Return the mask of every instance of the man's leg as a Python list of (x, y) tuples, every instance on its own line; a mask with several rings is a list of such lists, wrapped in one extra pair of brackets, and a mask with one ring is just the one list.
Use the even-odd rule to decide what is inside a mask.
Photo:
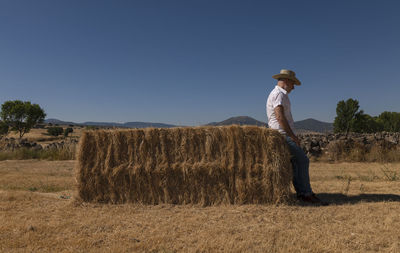
[(323, 205), (329, 205), (329, 203), (321, 200), (313, 193), (310, 185), (309, 172), (309, 160), (302, 149), (290, 138), (286, 136), (286, 140), (289, 145), (289, 147), (292, 157), (291, 161), (293, 166), (293, 184), (297, 193), (297, 197), (304, 202), (309, 203)]
[(298, 196), (308, 196), (312, 195), (312, 190), (310, 185), (309, 172), (309, 160), (304, 152), (290, 137), (286, 137), (286, 140), (289, 145), (289, 148), (292, 156), (291, 161), (293, 168), (293, 184)]

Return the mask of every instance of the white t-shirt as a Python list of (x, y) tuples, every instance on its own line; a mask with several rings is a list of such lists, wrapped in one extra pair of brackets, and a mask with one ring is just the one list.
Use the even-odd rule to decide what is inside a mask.
[(285, 135), (286, 135), (286, 133), (280, 125), (276, 117), (275, 112), (274, 110), (277, 106), (282, 105), (284, 109), (284, 114), (291, 129), (294, 133), (294, 123), (293, 118), (291, 112), (291, 104), (286, 90), (278, 86), (276, 86), (271, 92), (268, 97), (266, 105), (266, 109), (268, 120), (268, 124), (269, 128), (276, 129), (281, 133)]

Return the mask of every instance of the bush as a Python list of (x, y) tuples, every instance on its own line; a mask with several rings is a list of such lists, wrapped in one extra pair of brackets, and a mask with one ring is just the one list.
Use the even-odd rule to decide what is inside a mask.
[(63, 131), (64, 131), (62, 127), (49, 127), (47, 130), (48, 134), (52, 135), (53, 136), (57, 136), (63, 133)]
[(8, 134), (9, 130), (9, 125), (3, 121), (0, 121), (0, 137), (5, 136)]
[(66, 128), (64, 131), (64, 137), (66, 137), (70, 134), (68, 133), (71, 133), (73, 132), (73, 128), (69, 127), (70, 128)]

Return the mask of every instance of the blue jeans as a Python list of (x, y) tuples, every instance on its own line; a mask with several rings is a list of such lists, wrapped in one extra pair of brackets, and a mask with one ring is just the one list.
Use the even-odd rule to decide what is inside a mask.
[(297, 145), (291, 138), (286, 136), (286, 140), (289, 146), (290, 151), (291, 155), (291, 161), (293, 168), (293, 184), (298, 196), (303, 195), (307, 196), (312, 194), (312, 190), (310, 185), (309, 172), (309, 160), (304, 152), (301, 147), (297, 146)]

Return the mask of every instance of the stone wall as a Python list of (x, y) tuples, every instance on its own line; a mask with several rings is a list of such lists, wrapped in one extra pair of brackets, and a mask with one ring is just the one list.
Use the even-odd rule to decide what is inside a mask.
[(35, 142), (31, 142), (26, 139), (6, 138), (0, 140), (0, 152), (14, 151), (14, 150), (22, 148), (28, 148), (38, 150), (58, 149), (71, 148), (75, 148), (78, 142), (78, 141), (79, 140), (70, 138), (60, 141), (57, 142), (43, 143), (40, 144)]
[(363, 146), (366, 150), (370, 149), (373, 145), (383, 145), (388, 148), (399, 147), (400, 139), (400, 133), (378, 132), (380, 133), (367, 134), (349, 133), (346, 137), (346, 134), (298, 134), (303, 149), (309, 157), (318, 157), (329, 152), (329, 147), (334, 145), (332, 144), (342, 143), (346, 145), (353, 145)]

